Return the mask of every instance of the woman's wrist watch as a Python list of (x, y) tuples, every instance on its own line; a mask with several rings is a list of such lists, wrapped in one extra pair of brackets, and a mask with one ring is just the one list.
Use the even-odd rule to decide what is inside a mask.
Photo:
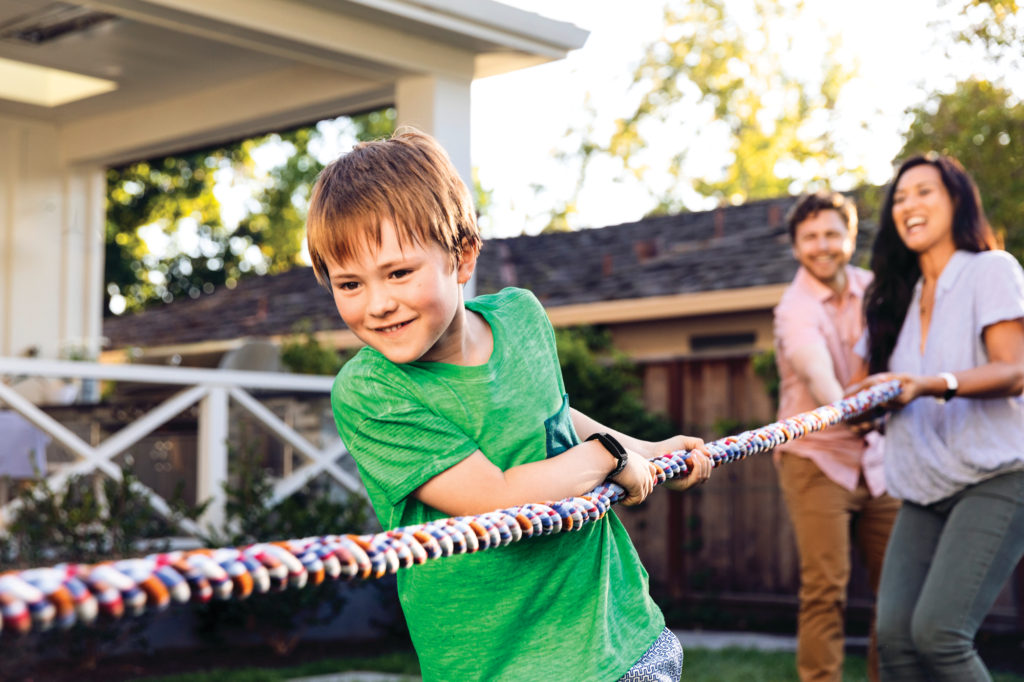
[(957, 379), (952, 373), (946, 372), (942, 372), (937, 375), (945, 381), (946, 387), (945, 393), (940, 397), (936, 397), (936, 400), (941, 403), (945, 403), (954, 397), (958, 391), (959, 385)]
[(585, 441), (598, 440), (602, 445), (617, 461), (616, 467), (608, 474), (606, 478), (613, 478), (623, 471), (626, 465), (628, 458), (628, 454), (624, 447), (614, 438), (610, 434), (600, 432), (592, 434)]

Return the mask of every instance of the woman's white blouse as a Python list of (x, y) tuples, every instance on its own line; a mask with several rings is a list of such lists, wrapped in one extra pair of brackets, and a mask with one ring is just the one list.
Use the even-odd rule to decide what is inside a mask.
[[(886, 428), (885, 463), (887, 490), (894, 496), (921, 504), (929, 504), (946, 498), (965, 487), (1009, 471), (1024, 470), (1024, 396), (1006, 398), (980, 399), (955, 397), (944, 405), (931, 397), (921, 397), (891, 415)], [(919, 280), (889, 363), (893, 372), (927, 375), (965, 370), (988, 362), (983, 336), (984, 328), (997, 322), (1024, 317), (1024, 271), (1014, 257), (1003, 250), (975, 253), (956, 251), (937, 281), (934, 309), (923, 355), (920, 350), (921, 332), (920, 306), (921, 284)]]

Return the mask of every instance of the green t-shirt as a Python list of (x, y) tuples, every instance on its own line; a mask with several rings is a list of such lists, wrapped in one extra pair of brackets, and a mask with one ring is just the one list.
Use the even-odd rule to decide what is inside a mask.
[[(443, 558), (398, 572), (399, 595), (425, 680), (466, 680), (619, 679), (643, 654), (664, 628), (663, 615), (648, 594), (648, 577), (620, 521), (611, 510), (605, 518), (578, 531), (527, 539), (500, 548)], [(557, 454), (579, 442), (571, 422), (551, 325), (537, 299), (527, 290), (511, 288), (466, 302), (466, 308), (482, 315), (493, 331), (493, 354), (485, 365), (467, 367), (431, 362), (394, 363), (367, 347), (345, 365), (334, 384), (332, 403), (340, 435), (357, 462), (380, 523), (386, 529), (438, 519), (447, 516), (409, 496), (423, 483), (479, 450), (502, 470)]]

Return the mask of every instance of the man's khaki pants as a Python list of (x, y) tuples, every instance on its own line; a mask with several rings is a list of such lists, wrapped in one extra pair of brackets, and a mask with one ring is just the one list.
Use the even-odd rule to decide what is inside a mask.
[[(851, 492), (828, 478), (812, 460), (785, 452), (779, 460), (778, 469), (781, 488), (795, 531), (801, 566), (797, 644), (797, 667), (800, 681), (841, 681), (844, 644), (844, 619), (847, 589), (850, 573), (850, 543), (852, 535), (866, 563), (871, 587), (876, 593), (888, 537), (901, 503), (887, 494), (872, 499), (862, 475), (857, 490)], [(872, 619), (868, 658), (870, 680), (878, 680), (878, 666), (874, 623)]]

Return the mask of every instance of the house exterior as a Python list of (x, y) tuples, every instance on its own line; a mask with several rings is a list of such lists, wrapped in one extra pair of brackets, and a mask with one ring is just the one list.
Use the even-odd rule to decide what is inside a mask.
[[(214, 145), (329, 118), (392, 105), (398, 125), (411, 124), (439, 138), (463, 177), (470, 182), (470, 101), (472, 80), (559, 59), (585, 42), (587, 31), (490, 0), (103, 0), (55, 2), (0, 0), (0, 405), (20, 414), (28, 428), (42, 429), (70, 455), (47, 480), (58, 485), (70, 475), (97, 472), (119, 480), (116, 458), (183, 410), (198, 412), (195, 488), (198, 498), (212, 500), (203, 519), (215, 524), (221, 520), (228, 469), (229, 402), (243, 404), (304, 453), (305, 463), (275, 497), (287, 495), (308, 476), (327, 469), (337, 481), (346, 477), (334, 464), (331, 449), (320, 451), (251, 400), (250, 389), (269, 386), (325, 394), (330, 386), (325, 380), (177, 371), (172, 368), (119, 368), (57, 359), (97, 356), (102, 348), (106, 169), (110, 166)], [(184, 388), (113, 435), (91, 427), (77, 434), (10, 385), (26, 376), (46, 383), (71, 378), (95, 385), (95, 380), (139, 381)], [(149, 488), (152, 505), (166, 510), (165, 501)], [(0, 527), (7, 509), (0, 489)]]
[(94, 357), (102, 345), (105, 169), (111, 165), (218, 144), (331, 117), (394, 105), (398, 124), (413, 124), (440, 139), (465, 179), (470, 180), (470, 87), (473, 80), (561, 58), (584, 43), (588, 33), (574, 26), (487, 0), (94, 0), (80, 3), (0, 0), (0, 358), (22, 357), (32, 348), (43, 358), (57, 358), (71, 350)]
[[(783, 220), (792, 198), (782, 198), (671, 216), (652, 217), (633, 223), (579, 231), (486, 240), (477, 265), (476, 284), (478, 293), (489, 293), (510, 285), (529, 288), (539, 297), (556, 327), (596, 323), (610, 328), (619, 347), (640, 362), (720, 353), (747, 353), (771, 347), (771, 311), (796, 270)], [(104, 323), (105, 357), (113, 362), (129, 352), (138, 361), (160, 363), (177, 354), (187, 364), (214, 365), (222, 354), (239, 346), (249, 337), (279, 340), (292, 334), (301, 322), (336, 348), (356, 348), (361, 344), (339, 319), (329, 293), (318, 286), (310, 268), (297, 268), (283, 274), (241, 280), (234, 289), (222, 289), (196, 299), (155, 307), (138, 315), (107, 318)], [(862, 252), (870, 236), (869, 223), (861, 231)]]

